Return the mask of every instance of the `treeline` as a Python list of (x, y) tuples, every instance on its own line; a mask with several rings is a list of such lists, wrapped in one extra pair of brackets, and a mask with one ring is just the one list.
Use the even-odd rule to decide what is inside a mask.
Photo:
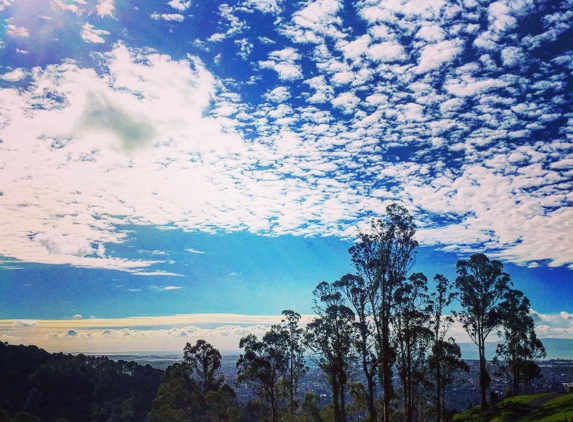
[(63, 354), (51, 354), (34, 346), (15, 346), (0, 342), (0, 410), (0, 422), (9, 422), (11, 414), (15, 422), (91, 422), (140, 422), (145, 420), (151, 408), (151, 403), (157, 394), (163, 372), (148, 365), (142, 366), (132, 362), (111, 360), (105, 357)]
[[(474, 254), (467, 260), (459, 260), (456, 265), (457, 277), (453, 282), (438, 273), (430, 281), (423, 273), (411, 273), (418, 244), (414, 238), (416, 227), (410, 214), (399, 205), (390, 205), (384, 218), (374, 221), (368, 233), (360, 233), (358, 242), (349, 250), (356, 273), (345, 275), (333, 283), (321, 282), (313, 292), (315, 318), (303, 328), (299, 324), (301, 315), (289, 310), (280, 324), (275, 325), (260, 339), (253, 335), (242, 338), (239, 345), (243, 352), (237, 361), (237, 383), (250, 385), (257, 394), (246, 406), (239, 406), (232, 387), (224, 383), (220, 373), (220, 353), (201, 339), (194, 347), (187, 343), (184, 361), (168, 368), (149, 417), (149, 422), (218, 421), (259, 421), (344, 422), (348, 420), (377, 421), (447, 421), (451, 416), (445, 406), (447, 387), (453, 383), (457, 374), (470, 369), (461, 358), (460, 346), (446, 333), (453, 322), (458, 320), (479, 350), (479, 379), (482, 407), (488, 407), (487, 393), (492, 370), (507, 381), (507, 394), (519, 394), (528, 389), (533, 379), (541, 375), (536, 360), (545, 357), (545, 351), (535, 332), (528, 299), (513, 286), (501, 263), (482, 254)], [(313, 361), (324, 374), (331, 388), (332, 403), (320, 408), (318, 395), (307, 390), (303, 400), (298, 382), (308, 369), (308, 360)], [(493, 367), (486, 362), (485, 341), (491, 333), (498, 333), (504, 341), (498, 347)], [(457, 300), (459, 312), (451, 312), (449, 306)]]

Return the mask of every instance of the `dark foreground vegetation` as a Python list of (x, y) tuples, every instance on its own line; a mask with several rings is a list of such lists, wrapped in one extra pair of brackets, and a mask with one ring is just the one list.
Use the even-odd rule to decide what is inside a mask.
[[(74, 422), (95, 421), (202, 422), (264, 422), (429, 421), (449, 421), (454, 412), (446, 406), (451, 385), (470, 368), (461, 358), (460, 346), (446, 333), (455, 319), (459, 320), (478, 349), (480, 412), (491, 412), (498, 396), (488, 389), (493, 376), (503, 379), (506, 387), (505, 396), (516, 396), (529, 391), (533, 381), (541, 375), (538, 360), (545, 358), (545, 348), (536, 336), (529, 301), (513, 284), (500, 262), (478, 253), (456, 263), (457, 278), (452, 282), (439, 273), (430, 280), (422, 273), (411, 272), (418, 244), (414, 237), (416, 229), (412, 216), (402, 207), (392, 204), (383, 218), (372, 222), (369, 232), (359, 234), (359, 240), (349, 251), (355, 271), (331, 283), (321, 281), (313, 292), (315, 318), (304, 327), (299, 326), (300, 314), (290, 310), (283, 311), (283, 322), (272, 326), (261, 339), (251, 334), (239, 340), (242, 352), (236, 364), (237, 376), (234, 386), (227, 384), (222, 374), (222, 358), (218, 350), (203, 340), (185, 346), (183, 360), (168, 367), (159, 386), (159, 373), (149, 367), (139, 369), (125, 362), (112, 363), (104, 358), (91, 358), (84, 356), (44, 355), (38, 350), (31, 354), (30, 364), (25, 364), (11, 379), (23, 379), (15, 390), (1, 390), (0, 406), (14, 412), (19, 406), (49, 422), (63, 416)], [(329, 386), (331, 402), (324, 405), (316, 391), (301, 391), (300, 382), (310, 363), (321, 371)], [(498, 333), (502, 339), (493, 362), (486, 362), (485, 343), (491, 333)], [(252, 391), (247, 400), (238, 400), (235, 389)], [(456, 300), (461, 311), (453, 313), (449, 307)]]
[(0, 410), (0, 422), (9, 421), (7, 414), (13, 415), (16, 422), (37, 421), (51, 422), (55, 421), (64, 422), (68, 420), (72, 422), (92, 421), (97, 422), (140, 422), (145, 420), (158, 390), (163, 372), (148, 365), (144, 366), (124, 361), (114, 361), (104, 357), (62, 354), (51, 354), (34, 346), (13, 346), (0, 342)]

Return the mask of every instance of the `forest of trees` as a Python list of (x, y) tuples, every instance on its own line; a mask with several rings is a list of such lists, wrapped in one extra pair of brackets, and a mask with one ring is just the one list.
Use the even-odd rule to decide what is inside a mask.
[[(488, 389), (493, 371), (506, 380), (508, 394), (527, 392), (532, 380), (541, 375), (537, 360), (545, 357), (544, 347), (536, 336), (529, 301), (512, 283), (500, 262), (478, 253), (457, 262), (455, 281), (436, 273), (430, 281), (423, 273), (411, 272), (418, 244), (415, 238), (416, 229), (412, 216), (403, 208), (394, 204), (389, 206), (383, 218), (373, 221), (368, 232), (360, 233), (358, 241), (349, 250), (355, 272), (330, 283), (323, 281), (313, 291), (314, 319), (303, 327), (298, 313), (286, 309), (282, 322), (272, 326), (260, 339), (251, 334), (241, 339), (235, 388), (249, 386), (254, 396), (246, 403), (240, 403), (232, 386), (225, 382), (221, 369), (222, 357), (218, 350), (203, 340), (185, 346), (183, 360), (168, 367), (159, 382), (158, 370), (94, 357), (46, 354), (37, 349), (20, 349), (28, 358), (7, 372), (6, 344), (1, 347), (0, 407), (12, 412), (19, 410), (18, 406), (48, 422), (64, 417), (73, 422), (93, 421), (204, 422), (266, 422), (289, 421), (295, 422), (398, 421), (448, 421), (452, 414), (446, 407), (446, 393), (458, 375), (470, 369), (462, 359), (460, 347), (447, 331), (458, 320), (477, 347), (479, 358), (479, 381), (482, 408), (488, 407)], [(299, 383), (310, 365), (320, 368), (330, 387), (332, 402), (321, 407), (320, 398), (314, 391), (301, 391)], [(502, 338), (492, 363), (486, 361), (485, 342), (492, 333)], [(450, 309), (456, 300), (458, 312)], [(16, 380), (15, 387), (5, 387)]]
[(16, 422), (63, 422), (67, 421), (76, 422), (88, 421), (99, 422), (140, 422), (145, 420), (161, 383), (163, 372), (148, 365), (142, 366), (133, 362), (121, 361), (116, 362), (106, 357), (62, 354), (51, 354), (34, 346), (15, 346), (0, 342), (0, 410), (0, 422), (10, 422), (9, 415), (13, 415)]

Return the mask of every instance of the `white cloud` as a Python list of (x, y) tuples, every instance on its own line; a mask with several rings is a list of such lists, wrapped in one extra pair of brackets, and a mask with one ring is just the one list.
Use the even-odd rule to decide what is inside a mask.
[(445, 37), (445, 33), (443, 29), (439, 26), (432, 24), (428, 24), (422, 26), (418, 31), (415, 36), (416, 38), (421, 39), (428, 42), (438, 42), (443, 41)]
[(508, 85), (508, 83), (504, 81), (497, 79), (487, 79), (483, 80), (474, 81), (466, 82), (461, 82), (451, 81), (446, 84), (445, 88), (451, 93), (461, 97), (472, 96), (494, 88), (504, 87)]
[(371, 45), (368, 50), (367, 54), (373, 61), (386, 62), (392, 62), (406, 58), (403, 46), (397, 42), (393, 41), (387, 41)]
[(185, 18), (183, 15), (179, 14), (160, 14), (156, 12), (154, 12), (151, 16), (152, 19), (170, 21), (183, 22)]
[(33, 328), (38, 326), (38, 322), (37, 321), (29, 320), (18, 320), (20, 321), (15, 321), (12, 325), (13, 329), (24, 328)]
[(76, 314), (72, 316), (72, 319), (83, 319), (83, 316), (80, 314)]
[(6, 27), (6, 35), (10, 36), (11, 37), (17, 37), (28, 38), (29, 34), (28, 30), (24, 27), (19, 27), (13, 24), (8, 24)]
[(443, 41), (436, 44), (430, 44), (423, 48), (420, 55), (420, 60), (416, 70), (417, 73), (424, 73), (438, 68), (442, 65), (451, 61), (462, 52), (463, 48), (462, 43), (456, 40), (450, 40), (448, 41)]
[(282, 10), (281, 6), (282, 0), (247, 0), (244, 2), (244, 6), (256, 9), (264, 13), (275, 14), (273, 15), (279, 14)]
[(360, 101), (360, 99), (352, 92), (344, 92), (332, 100), (333, 106), (342, 109), (346, 113), (351, 113)]
[(205, 254), (205, 252), (203, 251), (198, 250), (190, 248), (186, 249), (185, 250), (187, 251), (194, 254)]
[(269, 101), (271, 101), (277, 103), (281, 103), (287, 101), (291, 96), (288, 88), (286, 87), (281, 86), (276, 88), (275, 88), (265, 94), (265, 98)]
[(58, 255), (72, 255), (80, 257), (92, 254), (94, 252), (89, 242), (84, 239), (68, 236), (55, 232), (50, 232), (48, 233), (41, 233), (34, 236), (34, 241), (38, 242), (41, 246), (45, 248), (49, 254)]
[(86, 23), (82, 28), (81, 36), (84, 41), (90, 43), (105, 43), (105, 39), (101, 35), (109, 35), (109, 32), (104, 30), (98, 30), (88, 23)]
[(317, 0), (315, 1), (308, 1), (303, 8), (294, 13), (290, 25), (284, 32), (286, 34), (298, 42), (305, 43), (313, 43), (320, 44), (325, 37), (336, 39), (343, 39), (343, 34), (340, 29), (342, 25), (342, 19), (337, 15), (343, 6), (339, 0)]
[(101, 17), (109, 16), (112, 17), (115, 9), (115, 0), (98, 0), (96, 7), (97, 14)]
[(289, 47), (282, 50), (273, 51), (269, 55), (269, 60), (259, 62), (259, 66), (264, 69), (271, 69), (276, 71), (280, 80), (293, 80), (302, 78), (302, 72), (300, 66), (296, 63), (301, 57), (299, 53), (293, 48)]
[(167, 4), (173, 8), (181, 12), (182, 12), (188, 9), (191, 5), (191, 0), (170, 0)]
[(171, 291), (183, 289), (182, 288), (181, 286), (176, 286), (170, 285), (168, 286), (152, 286), (150, 287), (154, 290), (161, 291)]
[(9, 82), (17, 82), (25, 78), (28, 74), (25, 70), (21, 68), (18, 68), (4, 74), (0, 75), (0, 79), (2, 79)]

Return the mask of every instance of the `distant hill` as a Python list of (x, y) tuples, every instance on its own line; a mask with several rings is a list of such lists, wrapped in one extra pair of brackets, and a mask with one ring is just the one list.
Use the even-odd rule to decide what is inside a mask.
[[(541, 340), (546, 349), (547, 356), (546, 359), (573, 359), (573, 339), (542, 338)], [(462, 353), (463, 359), (470, 360), (478, 360), (478, 355), (477, 346), (473, 343), (459, 343)], [(486, 357), (489, 361), (495, 354), (496, 347), (498, 343), (496, 342), (486, 343)]]

